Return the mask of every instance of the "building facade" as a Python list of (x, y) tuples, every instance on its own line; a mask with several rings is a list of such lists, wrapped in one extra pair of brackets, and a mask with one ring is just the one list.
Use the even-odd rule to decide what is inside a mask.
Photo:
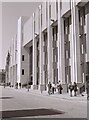
[[(71, 83), (76, 82), (79, 87), (82, 83), (86, 83), (87, 77), (88, 76), (89, 76), (89, 27), (89, 1), (83, 2), (80, 0), (77, 2), (68, 0), (68, 2), (64, 2), (55, 0), (54, 2), (46, 1), (42, 3), (32, 15), (32, 17), (31, 17), (24, 22), (25, 17), (20, 17), (18, 21), (17, 43), (17, 66), (16, 70), (17, 70), (16, 74), (17, 78), (15, 79), (18, 83), (20, 82), (23, 84), (27, 82), (31, 83), (32, 84), (32, 88), (35, 89), (45, 90), (47, 89), (47, 85), (49, 82), (57, 84), (58, 81), (60, 80), (62, 84), (64, 93), (65, 92), (67, 92), (68, 83), (73, 82)], [(11, 78), (12, 81), (15, 78)], [(10, 73), (11, 75), (11, 70)]]
[(0, 69), (0, 84), (5, 83), (6, 73), (4, 69)]
[(17, 81), (17, 36), (15, 35), (11, 41), (10, 46), (10, 50), (9, 48), (8, 53), (6, 59), (6, 79), (5, 83), (8, 85), (11, 84), (9, 85), (14, 86)]

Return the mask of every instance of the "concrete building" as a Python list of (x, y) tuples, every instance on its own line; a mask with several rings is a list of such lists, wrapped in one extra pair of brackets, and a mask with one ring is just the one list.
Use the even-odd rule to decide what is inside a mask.
[(10, 54), (8, 50), (8, 53), (6, 57), (6, 63), (5, 67), (6, 75), (6, 79), (5, 83), (8, 84), (9, 82), (9, 78), (10, 80), (9, 75), (10, 71), (9, 71), (10, 59)]
[(7, 83), (9, 83), (10, 82), (13, 87), (17, 81), (17, 35), (15, 35), (12, 39), (11, 41), (9, 53), (10, 55), (9, 54), (10, 59), (9, 57), (10, 61), (9, 59), (9, 65), (8, 69), (9, 73), (8, 75), (9, 79)]
[(74, 0), (66, 2), (59, 1), (58, 3), (56, 0), (54, 2), (46, 1), (41, 4), (33, 14), (27, 21), (23, 22), (26, 17), (20, 17), (18, 21), (17, 45), (17, 79), (16, 79), (19, 84), (20, 81), (23, 85), (26, 82), (30, 82), (32, 85), (33, 89), (37, 89), (46, 90), (48, 82), (55, 83), (56, 85), (59, 80), (60, 80), (63, 86), (63, 91), (67, 93), (67, 88), (69, 83), (75, 81), (80, 87), (81, 83), (86, 83), (86, 79), (89, 74), (89, 24), (88, 19), (89, 21), (89, 1), (83, 2), (80, 0), (78, 2), (74, 2)]
[(0, 69), (0, 84), (1, 86), (4, 82), (5, 84), (6, 73), (4, 69)]

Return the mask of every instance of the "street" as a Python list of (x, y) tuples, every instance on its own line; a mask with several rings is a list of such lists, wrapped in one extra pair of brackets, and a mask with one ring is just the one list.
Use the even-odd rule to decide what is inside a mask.
[[(5, 88), (0, 86), (0, 91), (2, 91), (2, 94), (0, 94), (0, 111), (4, 111), (2, 113), (2, 118), (20, 118), (18, 117), (23, 118), (87, 118), (87, 102), (86, 97), (79, 96), (70, 98), (70, 96), (68, 94), (62, 95), (57, 94), (53, 95), (49, 95), (48, 96), (47, 91), (41, 94), (40, 91), (34, 90), (29, 90), (29, 92), (25, 89), (16, 89), (7, 87)], [(2, 106), (1, 104), (2, 102)]]

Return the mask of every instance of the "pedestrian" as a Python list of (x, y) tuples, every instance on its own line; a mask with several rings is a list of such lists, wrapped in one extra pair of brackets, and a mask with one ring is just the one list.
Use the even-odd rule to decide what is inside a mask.
[(51, 94), (51, 90), (52, 86), (50, 81), (48, 84), (48, 92), (49, 96)]
[(85, 91), (85, 85), (83, 83), (82, 86), (80, 88), (80, 92), (81, 96), (84, 96), (83, 92)]
[(53, 82), (52, 87), (52, 94), (54, 94), (55, 88), (55, 84)]
[(54, 91), (56, 92), (57, 85), (55, 83), (54, 86)]
[(16, 84), (17, 90), (18, 88), (18, 81)]
[(5, 82), (4, 84), (4, 89), (5, 87)]
[(9, 87), (11, 87), (11, 82), (9, 82)]
[(29, 85), (28, 83), (27, 87), (28, 93), (29, 91)]
[(19, 86), (21, 90), (21, 83), (19, 83)]
[(71, 82), (69, 85), (70, 95), (71, 98), (72, 96), (72, 92), (74, 88)]
[(62, 85), (59, 80), (59, 83), (57, 85), (58, 93), (61, 94), (62, 94), (62, 90), (63, 90)]
[(73, 87), (74, 85), (74, 96), (77, 96), (77, 91), (78, 91), (76, 82), (75, 81)]
[(16, 81), (15, 86), (15, 88), (18, 89), (18, 83)]
[(89, 100), (89, 80), (87, 80), (87, 87), (86, 85), (87, 93), (87, 100)]

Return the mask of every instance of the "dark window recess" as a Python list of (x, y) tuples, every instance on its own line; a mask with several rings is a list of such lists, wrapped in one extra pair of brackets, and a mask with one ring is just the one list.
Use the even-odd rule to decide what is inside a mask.
[(22, 75), (24, 75), (24, 69), (22, 69)]
[(22, 55), (22, 61), (24, 61), (24, 55)]

